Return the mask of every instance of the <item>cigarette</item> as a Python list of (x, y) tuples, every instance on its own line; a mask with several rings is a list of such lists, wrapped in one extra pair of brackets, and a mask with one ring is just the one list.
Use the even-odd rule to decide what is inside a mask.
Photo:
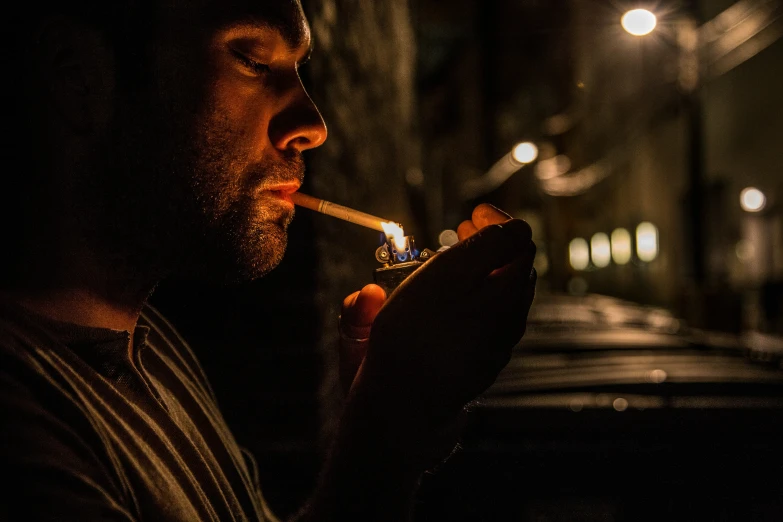
[(306, 208), (359, 225), (379, 231), (383, 231), (382, 223), (394, 222), (353, 209), (327, 201), (304, 194), (300, 192), (295, 192), (290, 195), (291, 199), (295, 205)]

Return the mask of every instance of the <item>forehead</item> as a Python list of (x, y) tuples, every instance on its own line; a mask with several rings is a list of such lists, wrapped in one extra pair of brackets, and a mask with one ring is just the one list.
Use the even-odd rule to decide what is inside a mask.
[(294, 48), (310, 42), (310, 31), (299, 0), (199, 0), (195, 2), (187, 0), (170, 0), (166, 14), (171, 16), (178, 22), (192, 23), (194, 27), (201, 27), (209, 32), (238, 26), (253, 25), (277, 30), (288, 44)]

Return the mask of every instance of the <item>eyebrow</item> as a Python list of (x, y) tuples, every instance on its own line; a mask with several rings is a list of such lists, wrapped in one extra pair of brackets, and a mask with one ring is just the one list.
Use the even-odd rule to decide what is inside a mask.
[[(274, 19), (273, 20), (250, 17), (243, 20), (231, 22), (224, 25), (223, 29), (227, 31), (248, 32), (271, 30), (277, 31), (282, 37), (287, 46), (292, 50), (300, 49), (305, 42), (305, 36), (306, 32), (282, 20)], [(314, 42), (310, 37), (309, 46), (302, 62), (307, 61), (312, 53), (314, 48)]]

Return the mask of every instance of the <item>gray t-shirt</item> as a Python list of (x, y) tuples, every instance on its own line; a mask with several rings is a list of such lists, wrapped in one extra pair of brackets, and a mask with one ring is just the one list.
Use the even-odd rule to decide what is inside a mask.
[(56, 322), (24, 311), (16, 305), (0, 302), (0, 485), (0, 520), (177, 522), (274, 520), (261, 495), (253, 458), (237, 445), (218, 408), (215, 397), (192, 351), (166, 320), (152, 307), (145, 307), (133, 337), (134, 345), (129, 354), (130, 333)]

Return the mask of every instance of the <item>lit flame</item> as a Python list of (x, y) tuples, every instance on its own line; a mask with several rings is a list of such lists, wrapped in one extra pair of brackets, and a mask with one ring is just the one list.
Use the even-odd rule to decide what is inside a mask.
[(406, 241), (403, 228), (399, 224), (392, 222), (386, 222), (381, 224), (385, 233), (387, 238), (391, 238), (397, 250), (404, 252), (406, 249)]

